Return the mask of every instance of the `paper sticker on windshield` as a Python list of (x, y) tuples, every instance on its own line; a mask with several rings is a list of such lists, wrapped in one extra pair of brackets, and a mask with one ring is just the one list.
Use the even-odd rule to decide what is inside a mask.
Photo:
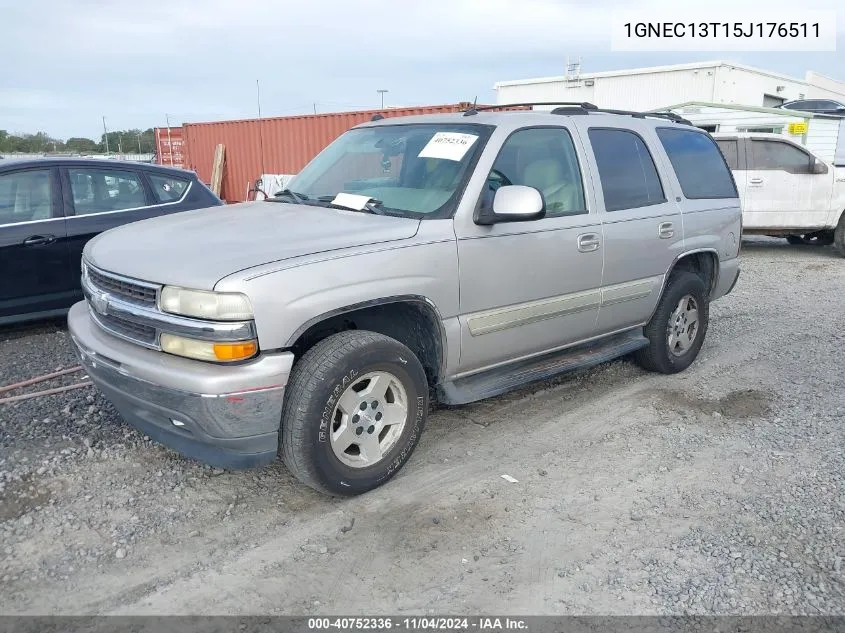
[(345, 193), (338, 193), (332, 201), (332, 204), (348, 208), (353, 210), (360, 211), (365, 208), (372, 198), (369, 196)]
[(418, 155), (418, 157), (425, 158), (435, 158), (456, 161), (460, 161), (471, 147), (478, 137), (477, 135), (463, 133), (445, 132), (439, 132), (435, 134)]

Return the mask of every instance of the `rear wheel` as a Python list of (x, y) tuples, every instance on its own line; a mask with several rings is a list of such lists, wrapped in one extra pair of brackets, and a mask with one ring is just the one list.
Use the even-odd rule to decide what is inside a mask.
[(417, 358), (408, 348), (396, 340), (374, 332), (354, 330), (331, 335), (311, 348), (294, 367), (286, 392), (283, 411), (280, 453), (289, 470), (304, 483), (322, 492), (334, 495), (350, 496), (366, 492), (388, 481), (405, 463), (414, 449), (424, 426), (428, 403), (428, 386), (424, 370)]
[(704, 282), (697, 274), (683, 271), (672, 274), (660, 300), (654, 315), (644, 329), (644, 333), (649, 340), (648, 346), (635, 353), (635, 360), (645, 369), (667, 374), (676, 373), (684, 370), (695, 360), (702, 346), (708, 325), (709, 315), (709, 303)]

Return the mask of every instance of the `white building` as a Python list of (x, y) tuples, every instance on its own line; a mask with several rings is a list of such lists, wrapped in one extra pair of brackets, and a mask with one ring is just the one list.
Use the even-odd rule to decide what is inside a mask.
[(577, 70), (562, 76), (499, 82), (494, 85), (497, 95), (497, 104), (554, 101), (589, 102), (603, 108), (638, 110), (650, 110), (690, 101), (772, 107), (787, 101), (798, 99), (827, 98), (845, 103), (845, 83), (808, 70), (803, 80), (743, 65), (719, 61), (593, 73), (582, 73)]

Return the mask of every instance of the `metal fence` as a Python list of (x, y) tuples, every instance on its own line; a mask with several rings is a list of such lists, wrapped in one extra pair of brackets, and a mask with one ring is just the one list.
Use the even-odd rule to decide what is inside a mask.
[(118, 154), (114, 153), (108, 154), (89, 154), (85, 155), (71, 154), (35, 153), (0, 153), (0, 159), (31, 159), (60, 157), (75, 158), (88, 158), (118, 160), (149, 163), (153, 161), (155, 155), (151, 153), (137, 154)]

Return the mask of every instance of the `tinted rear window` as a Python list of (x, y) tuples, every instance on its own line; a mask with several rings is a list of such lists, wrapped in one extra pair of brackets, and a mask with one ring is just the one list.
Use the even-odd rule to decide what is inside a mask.
[(658, 128), (657, 133), (666, 151), (677, 176), (685, 197), (691, 199), (734, 198), (738, 196), (730, 171), (721, 152), (712, 138), (704, 133), (676, 128)]
[(654, 162), (643, 140), (636, 134), (627, 130), (595, 128), (590, 128), (589, 136), (599, 172), (604, 198), (606, 211), (612, 211), (641, 207), (665, 202), (665, 198)]

